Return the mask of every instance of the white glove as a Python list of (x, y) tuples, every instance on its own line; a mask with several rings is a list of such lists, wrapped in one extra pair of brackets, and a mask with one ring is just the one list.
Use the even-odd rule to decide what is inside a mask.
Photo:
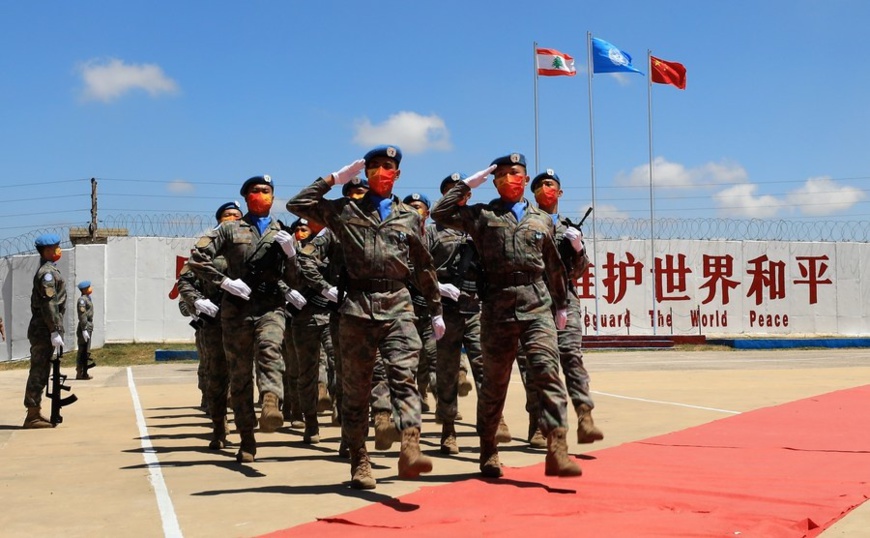
[(576, 252), (581, 252), (585, 248), (583, 242), (583, 235), (581, 231), (573, 227), (569, 226), (566, 230), (564, 234), (565, 238), (567, 238)]
[(556, 311), (555, 318), (555, 325), (558, 330), (563, 330), (567, 326), (568, 314), (567, 309), (560, 309)]
[(338, 292), (337, 287), (333, 286), (331, 288), (325, 289), (321, 291), (321, 295), (331, 302), (338, 302)]
[(235, 279), (225, 278), (221, 283), (220, 288), (232, 294), (246, 300), (250, 300), (251, 289), (247, 284), (240, 279)]
[(51, 333), (51, 341), (52, 345), (56, 348), (62, 348), (63, 346), (63, 338), (57, 331)]
[(284, 230), (282, 230), (274, 235), (275, 242), (279, 244), (287, 257), (292, 259), (296, 254), (296, 241), (294, 235)]
[(347, 183), (360, 172), (365, 168), (365, 162), (363, 159), (359, 159), (350, 164), (343, 167), (336, 172), (331, 173), (336, 185), (343, 185)]
[(82, 333), (82, 337), (85, 342), (89, 342), (90, 338), (90, 334), (89, 331), (85, 330), (83, 330)]
[(197, 314), (203, 313), (208, 316), (214, 318), (217, 314), (220, 308), (207, 298), (200, 298), (202, 299), (197, 299), (194, 303), (195, 310)]
[(285, 300), (297, 309), (301, 310), (307, 303), (307, 301), (303, 295), (298, 291), (293, 289), (289, 289), (285, 294)]
[(460, 291), (455, 285), (448, 283), (443, 284), (439, 282), (438, 285), (441, 296), (446, 297), (454, 301), (458, 300), (460, 295)]
[(433, 335), (436, 340), (440, 340), (443, 336), (446, 330), (445, 322), (442, 315), (436, 315), (431, 320), (433, 331)]
[(490, 174), (495, 170), (496, 166), (492, 165), (486, 169), (477, 172), (465, 179), (464, 181), (470, 188), (474, 188), (479, 186), (484, 183)]

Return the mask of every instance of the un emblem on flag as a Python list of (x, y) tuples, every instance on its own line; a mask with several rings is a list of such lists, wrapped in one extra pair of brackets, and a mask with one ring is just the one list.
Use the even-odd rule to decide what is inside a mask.
[(608, 58), (616, 65), (626, 66), (630, 63), (624, 55), (623, 55), (621, 51), (614, 47), (608, 51)]

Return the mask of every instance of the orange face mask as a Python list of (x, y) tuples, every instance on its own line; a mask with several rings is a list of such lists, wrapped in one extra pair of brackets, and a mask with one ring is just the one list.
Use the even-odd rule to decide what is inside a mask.
[(509, 173), (499, 177), (496, 181), (496, 188), (501, 198), (507, 201), (519, 201), (522, 197), (525, 186), (525, 176), (518, 174), (511, 174)]
[(537, 203), (542, 207), (547, 208), (553, 207), (558, 202), (558, 189), (551, 186), (541, 186), (534, 192)]
[(238, 220), (241, 218), (239, 215), (233, 214), (230, 214), (222, 216), (219, 222), (222, 223), (228, 221), (233, 221)]
[(297, 241), (302, 241), (306, 239), (311, 235), (312, 231), (307, 228), (298, 228), (295, 232), (295, 237)]
[(397, 174), (397, 170), (393, 169), (385, 169), (381, 167), (375, 169), (371, 169), (371, 173), (368, 176), (370, 190), (382, 197), (388, 197), (392, 192), (393, 186), (395, 182)]
[(250, 212), (260, 216), (263, 216), (268, 214), (273, 204), (274, 198), (273, 194), (264, 192), (252, 192), (247, 194), (245, 198), (247, 206)]
[(62, 252), (60, 246), (58, 245), (53, 247), (53, 249), (46, 249), (45, 254), (46, 259), (51, 260), (49, 261), (55, 262), (59, 260), (62, 256)]

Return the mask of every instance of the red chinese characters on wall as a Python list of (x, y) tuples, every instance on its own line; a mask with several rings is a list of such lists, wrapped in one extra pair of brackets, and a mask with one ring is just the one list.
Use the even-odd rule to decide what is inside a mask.
[[(766, 301), (774, 301), (786, 298), (787, 261), (770, 259), (766, 254), (747, 261), (743, 272), (750, 278), (745, 295), (759, 305)], [(618, 260), (616, 253), (607, 252), (602, 266), (601, 297), (609, 304), (620, 303), (630, 288), (643, 286), (644, 264), (636, 259), (630, 252), (626, 252), (624, 260)], [(698, 290), (705, 294), (701, 304), (708, 304), (718, 298), (724, 306), (729, 304), (732, 297), (731, 292), (741, 285), (732, 255), (703, 255), (700, 268), (703, 281)], [(688, 276), (694, 272), (686, 263), (687, 255), (680, 253), (655, 258), (655, 294), (657, 302), (674, 301), (692, 301), (688, 286)], [(821, 286), (834, 283), (827, 276), (829, 257), (825, 255), (794, 257), (801, 278), (793, 279), (791, 284), (808, 287), (808, 304), (817, 304)], [(594, 299), (596, 266), (590, 265), (589, 270), (577, 281), (577, 290), (579, 298)]]

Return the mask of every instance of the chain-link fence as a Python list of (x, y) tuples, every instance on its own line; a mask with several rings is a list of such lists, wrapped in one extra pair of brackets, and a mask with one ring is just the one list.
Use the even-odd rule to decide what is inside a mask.
[[(625, 219), (599, 218), (594, 221), (594, 231), (599, 239), (649, 239), (653, 234), (655, 239), (682, 239), (715, 240), (836, 242), (870, 242), (870, 221), (820, 221), (709, 218), (703, 219), (682, 219), (666, 218), (653, 220), (631, 218)], [(145, 237), (197, 237), (214, 225), (214, 215), (194, 214), (164, 214), (155, 216), (125, 215), (109, 216), (98, 221), (98, 229), (126, 230), (126, 235)], [(68, 226), (34, 230), (17, 237), (0, 240), (0, 257), (32, 252), (35, 238), (42, 233), (57, 233), (62, 239), (61, 247), (65, 248), (71, 246)], [(275, 215), (286, 224), (296, 218), (285, 212), (280, 212)], [(584, 234), (590, 239), (593, 233), (593, 222), (587, 220), (584, 227)]]

